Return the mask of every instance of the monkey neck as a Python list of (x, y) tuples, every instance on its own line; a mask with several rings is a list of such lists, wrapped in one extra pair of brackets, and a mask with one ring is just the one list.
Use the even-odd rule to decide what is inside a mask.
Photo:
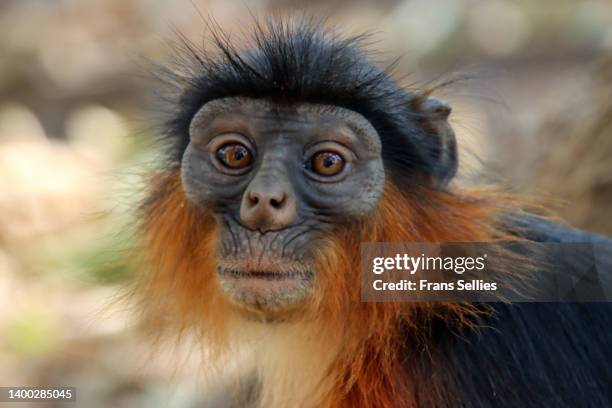
[(338, 332), (334, 335), (322, 335), (323, 326), (317, 321), (301, 321), (265, 323), (243, 318), (233, 324), (228, 333), (229, 351), (232, 355), (239, 355), (243, 365), (241, 372), (255, 373), (258, 385), (257, 400), (257, 407), (314, 407), (329, 406), (328, 400), (336, 381), (330, 381), (334, 365), (340, 356), (343, 343), (342, 333)]
[[(265, 323), (239, 317), (229, 326), (226, 339), (229, 345), (227, 351), (229, 356), (239, 356), (242, 373), (255, 373), (257, 380), (257, 407), (323, 407), (346, 408), (355, 406), (376, 407), (397, 407), (398, 401), (408, 401), (407, 380), (399, 359), (400, 339), (396, 334), (396, 310), (389, 312), (378, 305), (366, 304), (355, 308), (356, 317), (344, 316), (344, 324), (339, 323), (340, 316), (324, 316), (318, 319)], [(363, 320), (358, 318), (367, 314), (376, 317)]]

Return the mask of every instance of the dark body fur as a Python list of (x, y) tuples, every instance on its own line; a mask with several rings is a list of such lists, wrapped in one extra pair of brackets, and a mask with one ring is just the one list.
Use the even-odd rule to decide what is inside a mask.
[[(412, 378), (420, 379), (413, 389), (419, 406), (431, 407), (606, 407), (612, 404), (612, 303), (491, 303), (492, 313), (479, 321), (480, 328), (464, 330), (458, 333), (441, 320), (433, 324), (427, 351), (417, 351), (409, 337), (406, 349), (407, 358), (404, 365)], [(533, 217), (523, 217), (515, 221), (526, 238), (538, 242), (602, 242), (612, 249), (612, 240), (605, 237), (586, 233)], [(607, 276), (612, 276), (612, 257), (608, 257), (601, 265)]]

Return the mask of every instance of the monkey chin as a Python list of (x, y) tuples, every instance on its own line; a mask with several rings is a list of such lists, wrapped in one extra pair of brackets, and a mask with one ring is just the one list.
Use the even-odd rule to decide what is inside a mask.
[(299, 265), (290, 264), (282, 268), (282, 264), (267, 268), (244, 266), (232, 262), (220, 265), (217, 270), (219, 281), (223, 290), (233, 304), (237, 306), (252, 317), (268, 320), (274, 320), (287, 317), (306, 303), (313, 293), (314, 279), (315, 273), (311, 270)]

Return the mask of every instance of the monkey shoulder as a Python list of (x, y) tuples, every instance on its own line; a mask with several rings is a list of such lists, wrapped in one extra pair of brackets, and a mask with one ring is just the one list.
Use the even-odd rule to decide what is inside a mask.
[[(487, 305), (494, 311), (479, 320), (477, 328), (467, 328), (460, 331), (449, 327), (447, 322), (441, 321), (433, 324), (431, 335), (434, 347), (408, 355), (407, 365), (417, 370), (416, 376), (432, 379), (431, 383), (422, 385), (423, 392), (437, 395), (433, 406), (496, 407), (595, 407), (612, 406), (612, 303), (599, 302), (595, 303), (494, 303)], [(601, 243), (612, 249), (612, 240), (603, 236), (586, 233), (552, 222), (529, 216), (513, 219), (514, 224), (525, 239), (540, 242), (584, 242)], [(612, 256), (600, 261), (606, 275), (612, 275)], [(421, 396), (420, 400), (432, 400), (432, 397)]]

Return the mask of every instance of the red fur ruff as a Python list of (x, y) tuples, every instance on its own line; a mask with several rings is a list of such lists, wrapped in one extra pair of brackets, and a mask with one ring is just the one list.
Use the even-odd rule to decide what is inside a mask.
[[(321, 349), (329, 350), (332, 344), (338, 350), (329, 360), (316, 388), (313, 405), (335, 407), (417, 407), (414, 390), (427, 380), (412, 377), (409, 370), (401, 366), (401, 354), (408, 332), (417, 340), (414, 344), (426, 347), (426, 325), (433, 317), (446, 319), (456, 326), (470, 325), (480, 311), (468, 304), (444, 303), (361, 303), (360, 296), (359, 259), (361, 242), (488, 242), (509, 239), (495, 220), (497, 215), (509, 209), (495, 204), (508, 201), (492, 194), (481, 192), (468, 195), (415, 188), (410, 194), (402, 191), (392, 184), (387, 183), (379, 208), (371, 218), (350, 226), (341, 226), (315, 249), (319, 270), (315, 296), (291, 318), (297, 322), (308, 322), (316, 327), (316, 338), (321, 340)], [(181, 332), (188, 328), (198, 330), (211, 347), (220, 353), (229, 342), (231, 323), (239, 320), (238, 314), (222, 293), (216, 279), (215, 266), (217, 228), (212, 217), (188, 203), (182, 191), (178, 174), (174, 173), (163, 177), (145, 210), (143, 251), (146, 256), (147, 273), (142, 285), (145, 308), (155, 331), (167, 328)], [(421, 390), (420, 403), (428, 399), (423, 393), (424, 386)]]

